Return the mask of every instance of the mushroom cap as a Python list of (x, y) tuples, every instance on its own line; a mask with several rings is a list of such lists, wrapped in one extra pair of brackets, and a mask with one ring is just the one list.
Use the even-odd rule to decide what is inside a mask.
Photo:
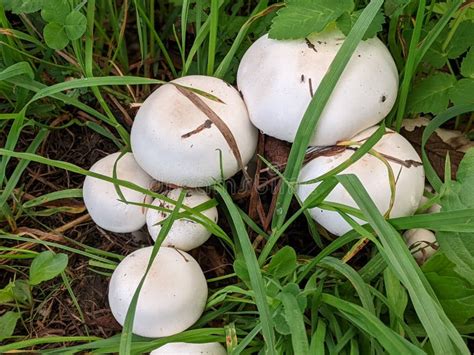
[(225, 349), (221, 344), (216, 342), (208, 343), (193, 343), (176, 342), (172, 343), (168, 343), (164, 345), (157, 349), (153, 350), (150, 354), (151, 355), (177, 354), (184, 355), (226, 355), (227, 353)]
[[(206, 280), (202, 271), (195, 259), (185, 252), (179, 251), (173, 248), (161, 247), (145, 280), (139, 296), (133, 326), (133, 333), (144, 337), (160, 337), (174, 335), (187, 329), (197, 321), (203, 312), (205, 307), (208, 291)], [(133, 296), (146, 270), (153, 247), (146, 247), (135, 251), (122, 260), (115, 270), (110, 280), (108, 297), (111, 310), (116, 320), (122, 325)]]
[[(389, 217), (398, 217), (412, 215), (417, 209), (423, 192), (425, 176), (420, 157), (408, 141), (401, 135), (391, 130), (387, 129), (385, 134), (373, 148), (374, 150), (399, 160), (407, 160), (407, 167), (392, 159), (387, 159), (395, 175), (396, 185), (395, 200)], [(391, 195), (388, 171), (384, 163), (370, 154), (367, 154), (344, 170), (341, 174), (353, 174), (357, 176), (381, 213), (385, 213), (389, 209)], [(354, 151), (347, 149), (342, 152), (331, 156), (320, 156), (312, 160), (302, 168), (298, 181), (305, 182), (316, 178), (336, 167), (351, 157)], [(336, 212), (313, 207), (309, 212), (315, 220), (333, 234), (340, 236), (353, 228)], [(342, 185), (338, 184), (327, 197), (325, 201), (338, 203), (357, 208), (357, 205)], [(316, 187), (319, 184), (298, 184), (297, 193), (301, 200), (305, 200)], [(350, 140), (362, 142), (372, 135), (378, 127), (371, 127)], [(358, 223), (367, 223), (357, 218), (353, 217)], [(411, 160), (420, 164), (410, 163)]]
[[(160, 87), (147, 98), (137, 113), (131, 132), (131, 147), (139, 165), (157, 180), (167, 183), (190, 187), (208, 186), (221, 178), (220, 157), (219, 149), (222, 153), (223, 178), (229, 178), (241, 169), (229, 145), (221, 132), (198, 107), (197, 107), (172, 84), (165, 84)], [(204, 76), (187, 76), (172, 81), (172, 83), (201, 90), (218, 98), (224, 102), (218, 102), (197, 94), (221, 119), (228, 126), (236, 141), (244, 165), (248, 163), (255, 153), (257, 141), (257, 131), (250, 121), (245, 104), (237, 90), (219, 78)]]
[[(133, 232), (138, 230), (144, 226), (146, 219), (144, 207), (124, 203), (120, 201), (114, 184), (94, 177), (86, 176), (83, 187), (83, 197), (85, 205), (91, 217), (96, 224), (102, 228), (111, 232), (124, 233)], [(116, 171), (116, 175), (118, 179), (125, 180), (148, 189), (153, 181), (152, 177), (140, 168), (131, 153), (125, 153), (118, 161)], [(112, 177), (113, 173), (114, 165), (121, 153), (117, 152), (109, 155), (96, 162), (89, 171)], [(142, 203), (150, 203), (152, 198), (140, 192), (123, 187), (120, 187), (122, 193), (127, 201)]]
[[(337, 29), (313, 34), (306, 39), (296, 40), (274, 40), (265, 35), (252, 44), (243, 57), (238, 68), (237, 82), (248, 109), (250, 118), (254, 125), (266, 134), (286, 141), (293, 142), (299, 125), (312, 97), (345, 39), (344, 35)], [(389, 113), (395, 102), (398, 88), (398, 73), (394, 61), (385, 45), (377, 37), (360, 42), (339, 80), (318, 122), (315, 133), (310, 141), (310, 145), (332, 145), (349, 138), (361, 131), (378, 123)]]
[[(211, 234), (203, 225), (188, 219), (183, 218), (175, 221), (172, 226), (162, 244), (162, 246), (172, 246), (185, 251), (193, 249), (205, 243)], [(161, 222), (168, 217), (168, 213), (149, 208), (146, 215), (146, 221), (149, 233), (155, 242), (161, 229), (162, 225), (157, 223)], [(188, 190), (182, 204), (192, 208), (200, 205), (210, 200), (210, 198), (203, 190)], [(218, 215), (216, 206), (201, 212), (204, 215), (217, 223)], [(178, 200), (182, 190), (180, 187), (169, 191), (166, 195), (173, 200)], [(155, 199), (151, 205), (160, 206), (171, 210), (175, 207), (160, 199)]]
[(410, 249), (414, 257), (420, 265), (422, 264), (436, 252), (436, 249), (431, 246), (437, 242), (435, 235), (432, 231), (426, 229), (418, 228), (407, 230), (403, 235), (406, 241), (407, 245)]

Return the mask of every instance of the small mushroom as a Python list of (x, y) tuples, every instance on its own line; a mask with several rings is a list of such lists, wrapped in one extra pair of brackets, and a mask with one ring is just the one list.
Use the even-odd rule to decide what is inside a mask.
[[(119, 200), (120, 198), (113, 183), (93, 177), (86, 176), (83, 187), (83, 197), (85, 205), (93, 221), (100, 227), (111, 232), (126, 233), (137, 231), (144, 226), (146, 218), (145, 211), (143, 207), (131, 204), (127, 204)], [(127, 152), (120, 158), (120, 152), (109, 155), (99, 160), (90, 169), (90, 171), (111, 177), (113, 177), (114, 164), (117, 162), (116, 173), (117, 178), (121, 180), (125, 180), (148, 189), (154, 180), (144, 171), (139, 167), (134, 158), (133, 154)], [(151, 203), (151, 197), (134, 190), (120, 186), (120, 189), (124, 196), (126, 201), (140, 203)]]
[[(407, 140), (399, 134), (391, 130), (387, 129), (385, 134), (372, 149), (382, 154), (393, 170), (396, 182), (395, 186), (396, 190), (394, 202), (391, 210), (390, 217), (399, 217), (411, 215), (417, 210), (424, 187), (424, 172), (420, 158), (415, 150)], [(387, 166), (381, 160), (369, 154), (367, 154), (344, 170), (341, 174), (353, 174), (357, 176), (381, 213), (386, 213), (390, 206), (391, 191)], [(355, 151), (351, 149), (347, 149), (342, 152), (329, 156), (320, 156), (312, 160), (302, 168), (299, 178), (297, 193), (301, 200), (305, 200), (319, 183), (313, 184), (300, 184), (306, 181), (313, 180), (336, 167), (351, 157)], [(309, 213), (315, 220), (333, 234), (340, 236), (351, 229), (350, 225), (340, 216), (338, 212), (326, 210), (319, 208), (312, 208)], [(346, 190), (339, 183), (327, 197), (325, 201), (338, 203), (357, 208), (357, 205)], [(374, 133), (378, 127), (375, 126), (352, 138), (351, 141), (363, 142)], [(354, 220), (360, 223), (367, 223), (355, 217)]]
[(221, 344), (216, 342), (208, 343), (192, 343), (176, 342), (174, 343), (168, 343), (164, 345), (159, 348), (152, 351), (149, 355), (181, 354), (179, 355), (226, 355), (227, 353), (225, 349)]
[[(172, 246), (185, 251), (193, 249), (205, 243), (211, 234), (203, 225), (188, 219), (184, 218), (174, 221), (172, 226), (162, 244), (164, 246)], [(148, 230), (154, 241), (162, 228), (160, 222), (167, 218), (169, 213), (150, 208), (147, 212), (146, 219)], [(210, 200), (210, 198), (203, 190), (188, 190), (182, 204), (192, 208), (200, 205)], [(201, 212), (201, 213), (213, 221), (217, 222), (218, 214), (216, 206)], [(177, 200), (183, 189), (179, 188), (170, 191), (166, 194), (170, 199)], [(159, 199), (155, 199), (152, 204), (155, 206), (160, 206), (170, 210), (175, 207)]]
[(436, 252), (437, 248), (437, 242), (435, 234), (431, 231), (426, 229), (419, 228), (407, 230), (404, 234), (406, 242), (418, 264), (422, 264)]
[[(257, 141), (257, 131), (250, 122), (245, 104), (237, 90), (219, 78), (204, 76), (185, 76), (160, 87), (147, 98), (137, 113), (131, 132), (131, 147), (139, 165), (157, 180), (171, 184), (190, 187), (208, 186), (221, 178), (221, 161), (224, 178), (229, 178), (240, 170), (239, 163), (234, 154), (238, 151), (241, 156), (242, 164), (246, 165), (255, 153)], [(232, 137), (225, 137), (222, 132), (209, 117), (209, 110), (215, 113), (230, 131), (235, 141), (234, 152), (231, 148)], [(205, 108), (196, 106), (182, 91), (182, 86), (199, 90), (218, 98), (221, 101), (188, 90), (188, 95), (194, 96), (205, 103)]]
[[(265, 35), (252, 44), (243, 57), (238, 68), (237, 78), (238, 88), (242, 93), (249, 111), (250, 118), (254, 125), (266, 134), (289, 142), (293, 142), (299, 125), (311, 99), (329, 68), (345, 38), (337, 29), (314, 34), (305, 39), (295, 40), (274, 40)], [(398, 88), (398, 75), (396, 66), (390, 53), (384, 44), (377, 37), (360, 42), (339, 80), (321, 116), (309, 145), (333, 145), (341, 140), (345, 140), (381, 121), (390, 111), (395, 102)]]
[[(205, 277), (199, 265), (194, 258), (185, 252), (177, 250), (173, 248), (161, 247), (145, 280), (138, 299), (133, 326), (133, 333), (144, 337), (161, 337), (173, 335), (182, 332), (194, 324), (199, 318), (204, 310), (207, 298), (208, 290)], [(122, 260), (113, 273), (110, 281), (108, 298), (112, 313), (119, 324), (123, 325), (133, 296), (146, 270), (152, 251), (152, 247), (146, 247), (135, 251)]]

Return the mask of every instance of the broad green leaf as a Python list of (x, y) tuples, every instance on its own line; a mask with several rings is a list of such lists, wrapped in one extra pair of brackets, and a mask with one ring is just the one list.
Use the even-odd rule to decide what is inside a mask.
[(14, 283), (13, 282), (9, 282), (3, 289), (0, 289), (0, 305), (14, 301), (13, 293), (12, 291)]
[(46, 25), (43, 30), (43, 34), (47, 45), (53, 49), (60, 50), (65, 48), (69, 42), (65, 29), (64, 25), (60, 24), (56, 22), (51, 22)]
[(250, 278), (248, 270), (244, 260), (242, 258), (238, 258), (233, 262), (233, 267), (234, 271), (241, 280), (245, 282), (249, 282)]
[(474, 286), (455, 272), (456, 265), (449, 260), (442, 252), (438, 252), (423, 265), (422, 269), (431, 285), (444, 309), (451, 320), (458, 324), (465, 324), (469, 319), (474, 317)]
[(41, 9), (43, 4), (44, 0), (2, 0), (0, 2), (3, 6), (5, 10), (11, 11), (15, 14), (26, 14), (35, 12)]
[(297, 265), (297, 259), (295, 250), (289, 246), (285, 246), (277, 252), (272, 258), (269, 264), (268, 268), (268, 272), (276, 278), (281, 278), (289, 275), (296, 269)]
[(469, 51), (466, 56), (463, 60), (461, 67), (461, 74), (464, 76), (468, 78), (474, 79), (474, 45)]
[(74, 40), (78, 39), (85, 33), (87, 25), (87, 19), (83, 14), (78, 11), (73, 11), (65, 18), (65, 29), (67, 36), (70, 40)]
[(474, 46), (474, 35), (473, 37), (474, 29), (474, 21), (464, 21), (466, 22), (461, 22), (446, 48), (449, 58), (453, 59), (457, 58), (465, 52), (472, 46)]
[[(340, 16), (337, 20), (337, 25), (343, 34), (347, 36), (350, 30), (361, 14), (362, 10), (351, 13), (347, 13), (347, 12)], [(375, 17), (367, 30), (367, 31), (363, 37), (364, 40), (370, 38), (375, 37), (378, 32), (382, 31), (385, 20), (384, 13), (380, 10)]]
[(407, 110), (412, 114), (421, 113), (434, 113), (436, 114), (446, 109), (449, 103), (449, 96), (450, 92), (455, 85), (456, 79), (451, 75), (444, 73), (437, 73), (422, 80), (416, 85), (414, 87), (409, 97)]
[(387, 16), (390, 17), (393, 15), (400, 15), (402, 11), (410, 2), (410, 0), (386, 0), (384, 3), (384, 11)]
[(36, 256), (33, 261), (30, 267), (30, 285), (37, 285), (42, 282), (49, 280), (55, 277), (61, 273), (66, 267), (68, 262), (68, 258), (66, 254), (56, 254), (51, 251), (44, 251)]
[(307, 36), (314, 32), (320, 32), (324, 30), (328, 24), (340, 17), (343, 13), (352, 11), (354, 7), (353, 0), (340, 0), (336, 1), (330, 0), (286, 0), (286, 7), (281, 9), (277, 12), (277, 16), (273, 19), (271, 28), (269, 32), (270, 38), (277, 39), (299, 39)]
[(12, 336), (13, 333), (15, 329), (17, 321), (21, 318), (20, 313), (11, 311), (9, 311), (0, 317), (0, 341), (11, 336)]
[[(457, 174), (457, 181), (451, 181), (441, 199), (440, 203), (442, 207), (442, 211), (451, 211), (467, 209), (474, 207), (474, 149), (470, 149), (466, 154), (459, 166)], [(437, 232), (437, 239), (440, 245), (441, 249), (455, 266), (454, 270), (461, 276), (474, 285), (474, 233)]]
[(453, 89), (451, 90), (449, 95), (452, 102), (456, 105), (461, 105), (470, 104), (474, 103), (474, 79), (469, 79), (465, 78), (458, 81), (455, 85)]
[(27, 305), (31, 305), (32, 303), (32, 296), (31, 292), (30, 285), (26, 280), (16, 280), (13, 284), (12, 291), (13, 298), (19, 303)]
[(41, 15), (43, 19), (47, 22), (56, 22), (60, 24), (64, 24), (67, 17), (71, 10), (69, 4), (67, 0), (47, 0), (44, 4), (41, 11)]

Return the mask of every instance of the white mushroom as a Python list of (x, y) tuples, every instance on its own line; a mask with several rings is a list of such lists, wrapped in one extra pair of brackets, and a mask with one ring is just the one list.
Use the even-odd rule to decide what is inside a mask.
[(208, 186), (221, 177), (220, 151), (222, 155), (222, 167), (224, 178), (229, 178), (240, 170), (238, 162), (223, 134), (204, 112), (179, 91), (174, 84), (200, 90), (219, 98), (221, 102), (196, 94), (228, 127), (234, 137), (244, 165), (248, 163), (255, 153), (257, 138), (257, 131), (250, 122), (245, 104), (237, 90), (220, 79), (204, 76), (187, 76), (175, 80), (159, 88), (148, 97), (138, 111), (131, 131), (131, 147), (139, 165), (157, 180), (175, 185), (191, 187)]
[[(202, 271), (196, 260), (186, 253), (173, 248), (161, 247), (145, 280), (139, 296), (133, 326), (133, 333), (144, 337), (160, 337), (174, 335), (187, 329), (197, 321), (203, 312), (206, 303), (208, 291), (206, 280)], [(152, 247), (146, 247), (135, 251), (122, 260), (115, 270), (110, 280), (108, 297), (111, 310), (117, 322), (123, 325), (133, 296), (146, 270), (152, 251)]]
[[(162, 246), (172, 246), (185, 251), (193, 249), (203, 244), (209, 238), (211, 234), (203, 225), (191, 220), (183, 218), (175, 221), (172, 226), (163, 242)], [(148, 230), (154, 241), (156, 239), (162, 227), (159, 223), (168, 217), (168, 213), (149, 208), (147, 212), (146, 219)], [(182, 204), (192, 208), (200, 205), (210, 200), (210, 198), (203, 190), (188, 190)], [(217, 223), (218, 214), (216, 206), (201, 212), (202, 214)], [(160, 199), (155, 199), (152, 204), (156, 206), (172, 210), (174, 206)], [(173, 200), (178, 200), (182, 188), (170, 190), (166, 195)]]
[[(430, 214), (433, 213), (437, 213), (441, 211), (441, 205), (437, 203), (435, 203), (432, 205), (427, 209), (422, 211), (422, 213), (426, 213)], [(427, 197), (423, 196), (422, 195), (418, 208), (419, 208), (423, 207), (429, 200)], [(425, 189), (426, 191), (426, 186)]]
[[(412, 215), (416, 210), (423, 192), (424, 184), (424, 172), (420, 158), (415, 150), (405, 138), (391, 130), (387, 129), (386, 133), (372, 149), (384, 154), (392, 169), (396, 180), (396, 191), (390, 217), (398, 217)], [(391, 193), (388, 170), (383, 162), (370, 154), (366, 155), (346, 169), (340, 174), (355, 174), (360, 180), (380, 212), (384, 213), (389, 210)], [(321, 156), (314, 159), (302, 168), (299, 178), (300, 183), (314, 179), (331, 170), (347, 160), (355, 152), (349, 148), (342, 152), (329, 156)], [(345, 233), (351, 229), (350, 225), (335, 211), (330, 211), (319, 208), (314, 208), (309, 211), (315, 220), (332, 233), (339, 236)], [(354, 207), (358, 207), (346, 190), (339, 183), (327, 197), (325, 201), (338, 203)], [(297, 189), (297, 193), (301, 200), (305, 200), (318, 184), (300, 184)], [(362, 142), (375, 132), (378, 127), (373, 127), (350, 139), (354, 141)], [(359, 219), (353, 218), (360, 223), (366, 223)]]
[(406, 241), (407, 245), (410, 249), (414, 257), (420, 265), (422, 264), (436, 252), (437, 248), (437, 241), (434, 233), (426, 229), (419, 228), (421, 229), (414, 229), (408, 230), (404, 233), (404, 237)]
[[(268, 135), (293, 143), (298, 127), (312, 97), (345, 39), (344, 35), (336, 30), (313, 34), (306, 39), (296, 40), (274, 40), (265, 35), (257, 40), (246, 52), (239, 65), (237, 77), (238, 88), (242, 93), (249, 111), (250, 118), (254, 125)], [(385, 45), (377, 37), (360, 42), (339, 80), (320, 118), (310, 145), (332, 145), (349, 138), (361, 131), (378, 123), (389, 113), (395, 102), (398, 88), (398, 74), (394, 61)]]
[[(86, 176), (83, 187), (83, 196), (85, 205), (92, 219), (97, 225), (106, 230), (119, 233), (125, 233), (137, 231), (145, 225), (145, 209), (140, 206), (129, 204), (119, 201), (120, 197), (114, 184), (100, 179)], [(131, 153), (125, 153), (118, 161), (116, 171), (116, 175), (118, 179), (125, 180), (148, 189), (154, 180), (139, 167)], [(112, 177), (114, 166), (121, 153), (117, 152), (101, 159), (94, 164), (89, 171)], [(152, 198), (140, 192), (120, 186), (120, 189), (127, 201), (139, 203), (150, 203)]]
[(168, 343), (164, 345), (159, 348), (152, 351), (149, 355), (181, 354), (179, 355), (226, 355), (227, 353), (225, 349), (221, 344), (216, 342), (208, 343), (192, 343), (176, 342), (174, 343)]

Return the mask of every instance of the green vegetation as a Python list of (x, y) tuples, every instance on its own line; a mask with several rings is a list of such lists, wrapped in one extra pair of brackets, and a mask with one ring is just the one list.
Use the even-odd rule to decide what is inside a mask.
[[(282, 4), (264, 0), (233, 1), (221, 0), (0, 0), (0, 327), (0, 353), (25, 349), (54, 353), (89, 351), (97, 353), (144, 353), (172, 341), (227, 343), (228, 353), (309, 354), (471, 354), (473, 347), (474, 311), (474, 148), (464, 154), (446, 144), (435, 146), (432, 139), (439, 127), (459, 130), (473, 140), (474, 99), (474, 1), (401, 0), (288, 0)], [(129, 182), (89, 172), (88, 168), (105, 153), (130, 150), (130, 129), (137, 106), (159, 85), (186, 74), (213, 75), (234, 84), (240, 58), (253, 41), (268, 31), (274, 39), (303, 38), (313, 32), (336, 26), (347, 36), (304, 115), (283, 170), (260, 149), (257, 166), (282, 184), (261, 198), (269, 219), (266, 227), (256, 211), (251, 187), (241, 196), (227, 189), (223, 182), (213, 186), (214, 199), (206, 206), (218, 206), (223, 221), (200, 220), (205, 206), (180, 210), (184, 194), (180, 197), (164, 223), (152, 252), (153, 259), (176, 218), (199, 219), (213, 234), (211, 246), (198, 256), (206, 262), (209, 296), (204, 315), (189, 331), (161, 339), (147, 339), (131, 334), (138, 289), (122, 330), (115, 328), (104, 297), (109, 276), (121, 259), (135, 249), (152, 244), (147, 238), (114, 235), (97, 229), (88, 217), (81, 199), (85, 174), (113, 182), (124, 201), (120, 188), (126, 187), (166, 200), (158, 191), (149, 191)], [(403, 119), (424, 116), (430, 120), (418, 140), (426, 176), (432, 188), (423, 209), (437, 203), (443, 208), (436, 214), (420, 213), (410, 217), (384, 218), (355, 175), (336, 175), (370, 150), (383, 133), (380, 129), (356, 151), (351, 160), (322, 177), (321, 182), (306, 201), (297, 203), (293, 193), (312, 133), (329, 97), (359, 41), (377, 35), (388, 46), (400, 73), (399, 96), (384, 125), (400, 131)], [(423, 228), (435, 231), (440, 250), (421, 267), (416, 263), (402, 237), (404, 229)], [(337, 210), (355, 229), (335, 239), (308, 218), (307, 209), (317, 207)], [(342, 184), (359, 206), (357, 210), (323, 201), (337, 184)], [(367, 223), (359, 226), (351, 217), (355, 214)]]

